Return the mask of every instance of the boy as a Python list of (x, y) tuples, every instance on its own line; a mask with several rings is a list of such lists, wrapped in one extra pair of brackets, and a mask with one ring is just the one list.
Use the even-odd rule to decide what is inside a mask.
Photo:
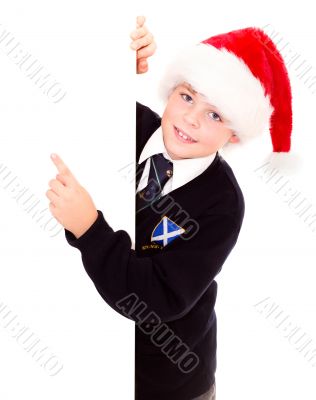
[(135, 250), (131, 249), (131, 241), (127, 232), (120, 230), (115, 233), (105, 220), (101, 211), (96, 209), (90, 197), (59, 158), (55, 163), (61, 175), (51, 183), (53, 190), (48, 192), (52, 214), (64, 225), (67, 242), (80, 250), (84, 266), (103, 299), (119, 313), (135, 321), (135, 399), (140, 400), (198, 400), (215, 399), (216, 341), (216, 316), (214, 308), (217, 292), (216, 276), (236, 243), (244, 216), (244, 198), (232, 170), (217, 151), (228, 143), (235, 144), (260, 134), (269, 121), (274, 151), (288, 151), (290, 146), (291, 99), (289, 81), (280, 55), (271, 40), (261, 31), (252, 27), (209, 38), (197, 46), (186, 49), (167, 69), (160, 91), (168, 103), (161, 118), (147, 107), (137, 103), (137, 126), (136, 159), (138, 163), (136, 178), (136, 239)]

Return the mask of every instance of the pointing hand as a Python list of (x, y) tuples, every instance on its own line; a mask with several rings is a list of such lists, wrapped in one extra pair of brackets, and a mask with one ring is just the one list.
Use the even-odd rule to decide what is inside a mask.
[(51, 158), (55, 165), (58, 171), (56, 178), (49, 181), (50, 188), (46, 193), (46, 195), (50, 201), (49, 207), (52, 214), (64, 228), (71, 232), (78, 238), (85, 233), (96, 220), (98, 216), (97, 210), (89, 194), (78, 182), (70, 170), (59, 156), (57, 154), (55, 160), (51, 154)]

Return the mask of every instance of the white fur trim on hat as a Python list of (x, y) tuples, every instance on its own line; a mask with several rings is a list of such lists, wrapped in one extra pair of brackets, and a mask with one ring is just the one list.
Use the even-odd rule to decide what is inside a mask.
[(208, 102), (214, 105), (219, 110), (219, 114), (231, 122), (225, 125), (234, 130), (241, 141), (261, 134), (269, 125), (270, 117), (273, 111), (269, 95), (265, 95), (265, 90), (259, 79), (255, 77), (241, 58), (223, 48), (218, 49), (208, 44), (199, 43), (184, 48), (166, 69), (159, 88), (159, 95), (165, 103), (175, 87), (182, 82), (187, 82), (198, 92), (206, 97)]

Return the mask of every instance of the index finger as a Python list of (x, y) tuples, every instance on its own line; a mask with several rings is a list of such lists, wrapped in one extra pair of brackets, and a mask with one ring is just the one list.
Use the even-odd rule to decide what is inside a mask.
[(72, 176), (72, 174), (70, 170), (60, 157), (55, 153), (52, 153), (51, 155), (51, 159), (52, 159), (59, 173), (65, 175)]

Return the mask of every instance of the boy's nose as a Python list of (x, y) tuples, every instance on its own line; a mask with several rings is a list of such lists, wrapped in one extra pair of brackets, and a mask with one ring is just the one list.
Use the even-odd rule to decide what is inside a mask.
[(184, 119), (186, 123), (195, 127), (198, 127), (199, 125), (199, 121), (197, 113), (193, 111), (189, 111), (191, 112), (186, 112), (184, 115)]

